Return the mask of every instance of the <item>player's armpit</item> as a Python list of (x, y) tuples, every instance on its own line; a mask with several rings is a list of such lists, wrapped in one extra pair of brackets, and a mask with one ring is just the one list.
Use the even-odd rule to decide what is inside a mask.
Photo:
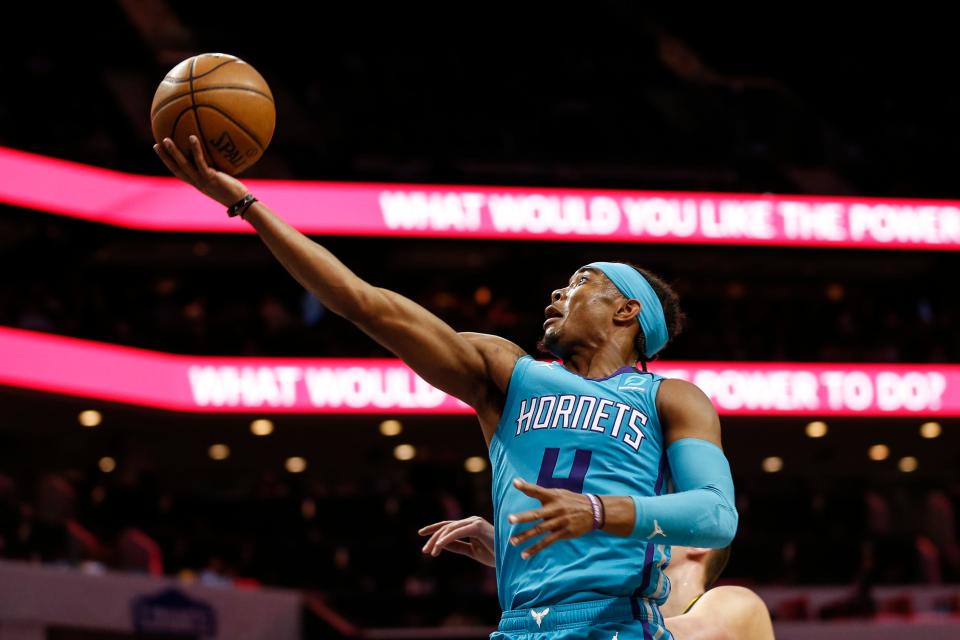
[(469, 332), (462, 332), (458, 334), (475, 346), (480, 352), (486, 364), (490, 380), (502, 394), (506, 394), (517, 360), (527, 354), (524, 350), (514, 343), (502, 337), (488, 334)]

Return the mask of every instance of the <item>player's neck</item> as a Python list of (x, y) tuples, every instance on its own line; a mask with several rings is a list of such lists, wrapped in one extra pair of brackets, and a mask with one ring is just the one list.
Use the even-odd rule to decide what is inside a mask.
[(619, 345), (611, 342), (600, 346), (574, 350), (568, 357), (564, 358), (564, 367), (580, 376), (594, 379), (608, 377), (624, 367), (636, 367), (636, 351), (622, 349)]
[(682, 615), (693, 599), (704, 592), (703, 568), (699, 565), (694, 563), (685, 563), (685, 565), (674, 568), (668, 573), (671, 583), (671, 593), (666, 603), (659, 608), (664, 618)]

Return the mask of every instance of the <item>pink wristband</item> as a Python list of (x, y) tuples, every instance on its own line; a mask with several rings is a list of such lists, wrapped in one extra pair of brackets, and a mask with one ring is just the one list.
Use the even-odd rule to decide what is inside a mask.
[(585, 496), (590, 500), (593, 512), (593, 530), (601, 529), (605, 523), (602, 503), (596, 495), (587, 493)]

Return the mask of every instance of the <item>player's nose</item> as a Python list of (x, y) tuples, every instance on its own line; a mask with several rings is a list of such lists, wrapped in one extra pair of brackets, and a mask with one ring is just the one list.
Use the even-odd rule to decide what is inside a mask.
[(552, 292), (551, 297), (552, 302), (557, 302), (561, 300), (564, 296), (566, 289), (557, 289)]

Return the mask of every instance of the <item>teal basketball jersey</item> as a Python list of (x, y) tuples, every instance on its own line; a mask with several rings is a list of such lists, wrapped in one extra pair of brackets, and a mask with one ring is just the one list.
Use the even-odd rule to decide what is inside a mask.
[(508, 539), (532, 526), (529, 522), (511, 526), (507, 516), (539, 507), (541, 503), (517, 490), (512, 483), (516, 477), (550, 488), (563, 488), (580, 493), (651, 496), (664, 494), (669, 477), (664, 444), (655, 398), (663, 377), (626, 367), (603, 379), (584, 378), (565, 369), (560, 363), (539, 362), (527, 355), (517, 361), (511, 377), (504, 409), (489, 449), (492, 469), (496, 560), (499, 600), (504, 611), (613, 597), (633, 597), (637, 607), (663, 604), (671, 588), (663, 571), (669, 562), (669, 547), (659, 544), (655, 528), (647, 539), (614, 536), (601, 531), (592, 531), (577, 539), (557, 541), (530, 559), (523, 560), (519, 554), (538, 539), (513, 547)]

